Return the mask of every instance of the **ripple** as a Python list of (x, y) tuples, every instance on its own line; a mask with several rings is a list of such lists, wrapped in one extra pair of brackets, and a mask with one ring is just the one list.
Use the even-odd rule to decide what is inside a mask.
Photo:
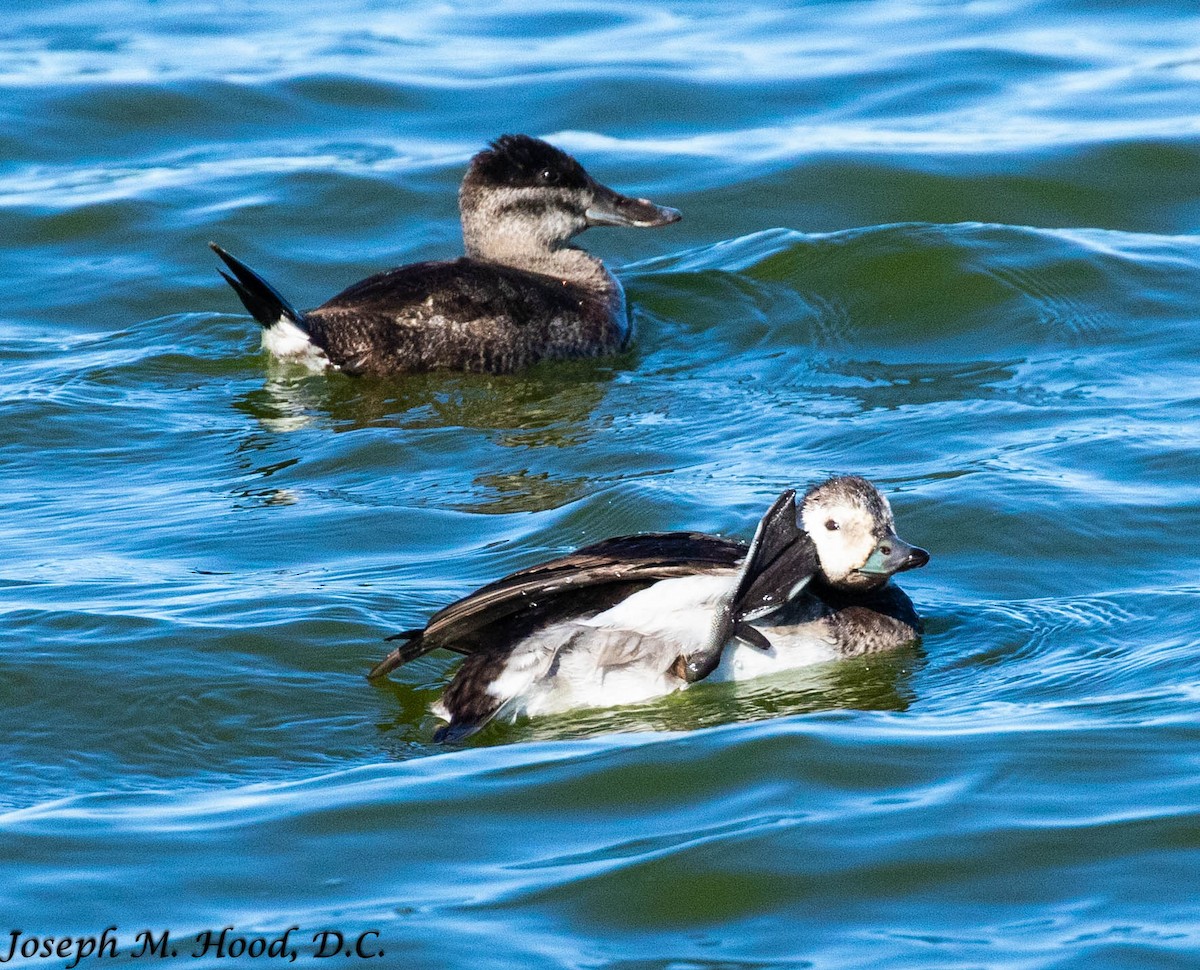
[[(167, 926), (183, 946), (207, 925), (265, 932), (378, 929), (390, 957), (412, 967), (1080, 967), (1189, 965), (1197, 950), (1196, 580), (1199, 251), (1196, 9), (1178, 0), (1098, 10), (1082, 0), (1013, 0), (965, 5), (858, 3), (657, 6), (572, 2), (551, 7), (353, 4), (333, 11), (272, 1), (238, 13), (180, 3), (70, 2), (19, 10), (0, 45), (4, 105), (0, 440), (0, 725), (6, 744), (0, 899), (16, 925), (57, 933)], [(433, 745), (430, 707), (458, 659), (436, 651), (375, 686), (362, 679), (390, 635), (491, 579), (609, 534), (690, 528), (745, 538), (778, 491), (847, 470), (875, 478), (891, 498), (902, 534), (932, 551), (929, 567), (902, 577), (928, 628), (914, 648), (730, 685), (705, 684), (654, 703), (490, 727), (464, 750)], [(582, 238), (625, 282), (639, 333), (631, 352), (609, 360), (548, 365), (511, 377), (425, 375), (381, 382), (301, 373), (269, 363), (204, 244), (225, 239), (302, 306), (387, 266), (460, 252), (455, 191), (467, 158), (490, 138), (514, 129), (551, 137), (607, 183), (681, 207), (686, 219), (662, 233), (592, 232)]]

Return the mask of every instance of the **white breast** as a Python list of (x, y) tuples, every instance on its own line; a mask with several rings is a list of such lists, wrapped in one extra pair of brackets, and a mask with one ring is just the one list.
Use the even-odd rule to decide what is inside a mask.
[(706, 680), (721, 682), (744, 680), (837, 659), (839, 654), (834, 641), (828, 635), (828, 626), (822, 620), (786, 627), (757, 626), (772, 644), (771, 651), (765, 652), (736, 640), (725, 648), (720, 665)]

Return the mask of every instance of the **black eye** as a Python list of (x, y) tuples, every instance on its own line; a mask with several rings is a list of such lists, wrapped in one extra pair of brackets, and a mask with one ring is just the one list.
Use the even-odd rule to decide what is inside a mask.
[(830, 531), (835, 531), (839, 529), (839, 524), (835, 520), (831, 519), (825, 523), (826, 529)]
[(555, 184), (557, 181), (557, 173), (552, 169), (547, 168), (540, 172), (538, 178), (544, 184)]

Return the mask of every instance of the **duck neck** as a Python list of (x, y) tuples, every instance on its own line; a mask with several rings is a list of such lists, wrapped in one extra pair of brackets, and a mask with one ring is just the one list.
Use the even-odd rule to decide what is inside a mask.
[(606, 298), (620, 289), (601, 261), (569, 242), (587, 227), (582, 213), (525, 189), (482, 191), (468, 176), (460, 190), (460, 209), (465, 251), (471, 258), (555, 278), (566, 284), (581, 287)]
[(539, 245), (536, 239), (522, 238), (520, 233), (506, 234), (489, 233), (486, 238), (474, 238), (464, 230), (464, 241), (467, 255), (472, 258), (558, 279), (564, 283), (582, 287), (598, 294), (609, 295), (620, 286), (600, 260), (581, 249), (570, 245), (554, 248)]

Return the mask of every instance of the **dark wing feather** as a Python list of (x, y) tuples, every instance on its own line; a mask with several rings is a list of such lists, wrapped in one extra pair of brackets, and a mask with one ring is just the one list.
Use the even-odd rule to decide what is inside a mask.
[(420, 308), (423, 313), (466, 320), (510, 314), (519, 309), (523, 318), (539, 311), (560, 311), (573, 308), (578, 304), (557, 279), (496, 264), (464, 257), (456, 260), (414, 263), (376, 274), (351, 285), (311, 312), (323, 313), (334, 310), (379, 311), (402, 317), (406, 308)]
[(426, 647), (423, 641), (423, 630), (419, 629), (405, 631), (388, 637), (385, 641), (404, 641), (368, 672), (367, 679), (373, 680), (385, 675), (394, 669), (422, 656), (432, 648)]
[(642, 587), (662, 579), (690, 575), (736, 566), (746, 555), (746, 547), (739, 542), (696, 533), (669, 533), (619, 537), (588, 546), (565, 556), (506, 576), (436, 613), (425, 628), (424, 640), (469, 653), (492, 640), (493, 625), (520, 617), (533, 619), (536, 626), (565, 614), (581, 612), (582, 594), (591, 594), (586, 610), (609, 606), (633, 592), (630, 586)]
[(537, 627), (567, 616), (606, 609), (635, 591), (660, 580), (737, 567), (746, 554), (746, 546), (740, 542), (699, 533), (646, 534), (613, 538), (582, 548), (567, 555), (505, 576), (435, 613), (423, 630), (406, 632), (407, 641), (375, 667), (368, 676), (375, 678), (433, 649), (445, 648), (467, 655), (520, 639)]
[(571, 339), (605, 343), (605, 328), (611, 327), (606, 303), (581, 307), (581, 291), (557, 279), (468, 258), (447, 262), (425, 262), (399, 267), (357, 282), (304, 316), (305, 324), (314, 342), (346, 371), (415, 371), (442, 368), (495, 371), (508, 371), (534, 361), (568, 337), (560, 332), (564, 319), (574, 321)]
[(733, 622), (749, 621), (776, 611), (788, 602), (819, 569), (819, 561), (815, 546), (807, 533), (798, 525), (794, 491), (788, 489), (779, 497), (760, 521), (738, 585), (730, 602)]
[(675, 672), (690, 682), (704, 679), (718, 666), (725, 644), (735, 637), (759, 649), (771, 649), (768, 639), (749, 624), (753, 620), (769, 614), (781, 608), (809, 582), (818, 570), (819, 562), (815, 547), (807, 533), (798, 525), (794, 490), (787, 490), (779, 496), (760, 521), (742, 567), (738, 583), (728, 604), (718, 613), (710, 642), (703, 648), (676, 661)]

